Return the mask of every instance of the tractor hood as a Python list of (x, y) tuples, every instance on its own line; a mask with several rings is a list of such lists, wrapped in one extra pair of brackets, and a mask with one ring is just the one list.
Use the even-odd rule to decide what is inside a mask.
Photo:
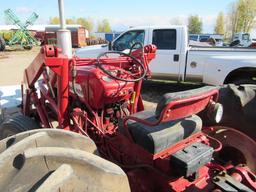
[(75, 51), (75, 55), (82, 58), (95, 58), (100, 54), (104, 52), (108, 51), (108, 46), (107, 44), (103, 44), (101, 45), (94, 45), (85, 47), (78, 49)]

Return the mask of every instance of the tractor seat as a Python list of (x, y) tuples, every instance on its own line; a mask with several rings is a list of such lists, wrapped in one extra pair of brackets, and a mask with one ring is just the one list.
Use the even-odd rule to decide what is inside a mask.
[[(208, 103), (206, 103), (199, 108), (197, 108), (197, 100), (195, 99), (195, 103), (191, 102), (184, 101), (184, 104), (188, 104), (187, 108), (181, 109), (187, 114), (182, 117), (171, 120), (162, 121), (160, 117), (162, 112), (169, 108), (168, 107), (170, 103), (178, 101), (185, 99), (191, 98), (202, 95), (206, 97), (203, 98), (208, 98), (211, 94), (216, 92), (216, 87), (206, 86), (201, 88), (192, 90), (173, 93), (168, 93), (164, 95), (158, 104), (155, 111), (144, 111), (136, 113), (130, 116), (148, 122), (158, 122), (160, 118), (160, 120), (159, 124), (152, 126), (145, 123), (136, 121), (128, 117), (127, 123), (127, 127), (135, 143), (139, 145), (152, 154), (158, 153), (166, 149), (180, 141), (189, 137), (196, 133), (200, 132), (202, 127), (202, 119), (195, 114), (204, 109)], [(175, 114), (175, 109), (178, 108), (174, 108), (169, 110)], [(183, 104), (180, 106), (184, 106)]]
[[(196, 115), (192, 115), (192, 116), (178, 120), (166, 122), (160, 124), (156, 126), (149, 126), (132, 120), (128, 120), (127, 125), (132, 136), (136, 144), (138, 144), (149, 152), (153, 154), (158, 153), (184, 139), (192, 135), (201, 131), (202, 123), (201, 118)], [(157, 121), (155, 114), (151, 111), (142, 111), (131, 116), (148, 121), (153, 122)]]

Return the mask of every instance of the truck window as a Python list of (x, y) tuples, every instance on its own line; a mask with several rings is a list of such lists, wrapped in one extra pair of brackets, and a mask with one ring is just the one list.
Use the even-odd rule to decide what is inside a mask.
[(161, 29), (157, 30), (154, 30), (153, 33), (153, 44), (157, 46), (157, 49), (168, 50), (175, 50), (176, 48), (176, 38), (177, 34), (175, 29)]
[[(113, 49), (117, 51), (122, 51), (126, 49), (130, 49), (133, 44), (137, 42), (142, 42), (140, 43), (144, 44), (145, 31), (143, 30), (138, 30), (134, 31), (129, 31), (125, 33), (117, 39), (114, 41), (113, 45)], [(139, 49), (139, 44), (138, 47)]]
[(207, 42), (210, 37), (209, 35), (201, 35), (200, 38), (200, 42)]

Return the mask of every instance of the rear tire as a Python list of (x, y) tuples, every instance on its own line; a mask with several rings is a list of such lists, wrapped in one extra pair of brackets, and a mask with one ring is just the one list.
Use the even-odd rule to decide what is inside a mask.
[(256, 121), (255, 117), (256, 109), (256, 85), (242, 85), (238, 86), (234, 85), (230, 84), (232, 85), (227, 85), (220, 88), (220, 93), (219, 100), (218, 102), (222, 104), (224, 109), (223, 117), (221, 122), (218, 124), (220, 125), (234, 128), (244, 133), (255, 140), (256, 142), (256, 131), (255, 127)]
[(39, 126), (36, 122), (36, 121), (31, 118), (25, 116), (21, 114), (19, 114), (12, 117), (11, 117), (5, 121), (0, 125), (0, 139), (3, 139), (9, 136), (22, 132), (30, 130), (39, 128)]
[(2, 36), (0, 36), (0, 51), (4, 51), (5, 49), (6, 43)]
[(130, 191), (128, 180), (127, 176), (120, 167), (96, 155), (97, 151), (96, 145), (90, 138), (68, 131), (57, 129), (41, 129), (21, 133), (7, 138), (0, 142), (0, 187), (1, 191), (32, 192), (30, 191), (41, 192), (81, 192), (90, 191), (95, 192), (101, 191), (105, 192), (110, 191), (117, 192), (122, 191), (126, 192)]

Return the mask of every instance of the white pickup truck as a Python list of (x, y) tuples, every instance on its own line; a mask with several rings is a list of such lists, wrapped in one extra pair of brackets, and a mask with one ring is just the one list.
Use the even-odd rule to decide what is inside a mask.
[(111, 50), (124, 51), (130, 48), (134, 43), (139, 41), (145, 45), (150, 44), (155, 44), (157, 47), (157, 55), (155, 60), (151, 62), (150, 67), (152, 72), (153, 78), (174, 80), (181, 81), (190, 81), (201, 82), (213, 85), (220, 85), (228, 83), (244, 84), (249, 83), (255, 83), (256, 71), (256, 49), (235, 48), (217, 47), (189, 47), (187, 26), (148, 26), (146, 27), (141, 27), (131, 28), (119, 36), (112, 42), (108, 45), (102, 45), (90, 46), (79, 49), (77, 49), (75, 54), (80, 57), (97, 57), (100, 53)]

